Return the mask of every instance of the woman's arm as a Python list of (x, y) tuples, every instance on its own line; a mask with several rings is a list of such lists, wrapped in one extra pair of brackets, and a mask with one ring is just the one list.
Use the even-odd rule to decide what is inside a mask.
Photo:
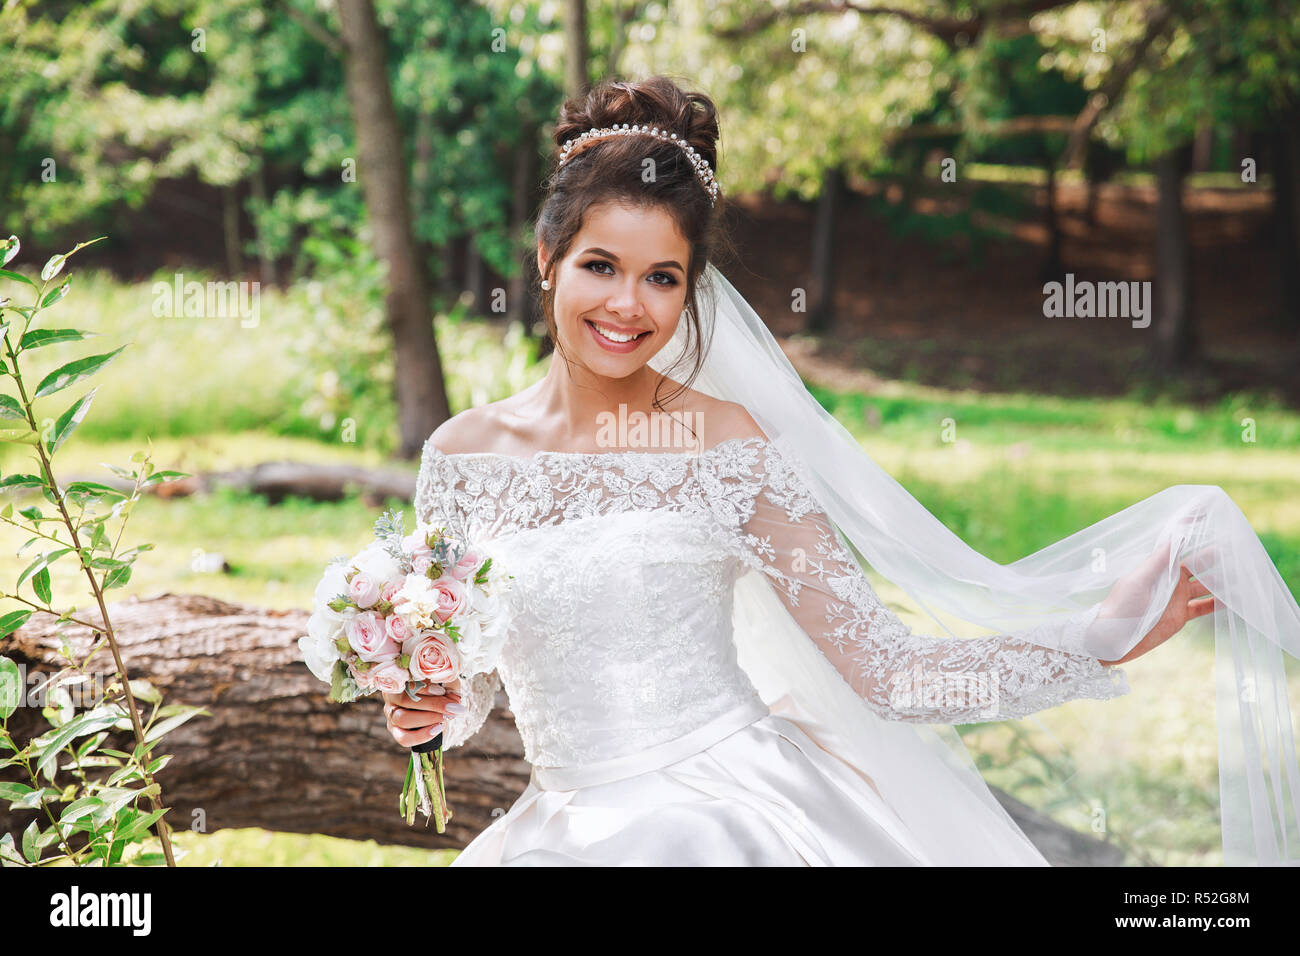
[[(859, 696), (884, 719), (950, 724), (1013, 719), (1078, 698), (1106, 699), (1129, 692), (1123, 671), (1088, 655), (1042, 646), (1025, 639), (1031, 632), (972, 638), (947, 638), (915, 633), (880, 600), (865, 574), (801, 477), (772, 444), (759, 447), (759, 486), (752, 512), (742, 524), (746, 562), (768, 577), (788, 611)], [(1100, 606), (1045, 620), (1036, 631), (1052, 630), (1053, 644), (1081, 649), (1082, 636), (1100, 611)]]

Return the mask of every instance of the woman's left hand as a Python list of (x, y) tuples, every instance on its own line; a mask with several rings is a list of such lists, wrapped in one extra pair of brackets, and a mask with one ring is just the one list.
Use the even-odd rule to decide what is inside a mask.
[[(1206, 586), (1196, 579), (1185, 564), (1180, 564), (1179, 580), (1167, 606), (1154, 627), (1121, 658), (1114, 660), (1101, 660), (1102, 665), (1117, 665), (1139, 657), (1163, 643), (1175, 634), (1190, 620), (1213, 612), (1216, 605)], [(1159, 549), (1135, 572), (1117, 582), (1102, 606), (1101, 617), (1122, 617), (1125, 610), (1131, 615), (1145, 609), (1151, 590), (1167, 565), (1169, 550)]]

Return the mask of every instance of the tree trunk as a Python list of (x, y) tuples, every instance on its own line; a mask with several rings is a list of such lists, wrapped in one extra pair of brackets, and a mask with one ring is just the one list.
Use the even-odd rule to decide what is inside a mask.
[(822, 334), (830, 331), (834, 325), (835, 259), (835, 239), (837, 216), (844, 192), (844, 177), (842, 167), (832, 167), (824, 171), (817, 208), (812, 240), (811, 285), (809, 292), (809, 312), (807, 327), (810, 332)]
[(1044, 283), (1061, 279), (1064, 271), (1062, 259), (1062, 238), (1059, 213), (1059, 195), (1057, 184), (1056, 158), (1048, 150), (1044, 155), (1044, 167), (1046, 176), (1045, 189), (1045, 224), (1048, 240), (1048, 249), (1039, 271), (1039, 281)]
[(527, 224), (534, 210), (534, 188), (537, 166), (536, 129), (531, 121), (524, 121), (520, 146), (516, 151), (512, 180), (511, 233), (519, 243), (519, 254), (516, 259), (518, 267), (516, 274), (508, 281), (506, 323), (521, 322), (526, 336), (534, 336), (535, 309), (530, 280), (536, 269), (535, 262), (536, 252), (533, 244), (526, 241)]
[[(441, 836), (419, 816), (411, 828), (398, 816), (397, 801), (409, 756), (388, 734), (378, 694), (344, 706), (329, 702), (325, 685), (314, 678), (302, 662), (296, 640), (306, 633), (307, 613), (300, 610), (272, 610), (200, 596), (169, 594), (108, 605), (130, 679), (147, 679), (164, 693), (164, 704), (202, 705), (212, 715), (196, 717), (162, 738), (155, 755), (172, 754), (173, 758), (157, 775), (173, 828), (203, 830), (249, 827), (425, 847), (460, 848), (506, 811), (527, 785), (530, 771), (505, 693), (479, 732), (467, 743), (444, 754), (448, 797), (454, 816)], [(1053, 865), (1118, 865), (1124, 856), (1118, 847), (1060, 825), (995, 788), (990, 788), (1018, 825)], [(57, 671), (60, 639), (49, 615), (39, 615), (0, 642), (0, 652), (24, 667), (28, 689), (36, 686), (35, 674)], [(19, 707), (8, 723), (20, 743), (48, 729), (37, 707)], [(0, 801), (0, 832), (11, 832), (17, 844), (35, 811), (12, 812)], [(79, 660), (90, 645), (90, 633), (82, 626), (64, 625), (64, 636)], [(89, 675), (111, 671), (111, 657), (102, 649), (85, 670)], [(102, 746), (130, 750), (128, 733), (114, 732)], [(0, 768), (0, 781), (23, 781), (16, 767)]]
[[(271, 252), (263, 229), (256, 228), (257, 235), (256, 239), (258, 251), (260, 280), (263, 286), (269, 289), (277, 284), (275, 260)], [(259, 164), (256, 172), (250, 179), (252, 197), (265, 208), (268, 203), (266, 184), (266, 171), (263, 158), (259, 157)]]
[(565, 85), (565, 97), (574, 97), (585, 93), (589, 87), (588, 72), (588, 61), (589, 57), (586, 0), (565, 0), (566, 12), (564, 25), (566, 42)]
[(239, 220), (239, 207), (236, 186), (232, 184), (222, 188), (223, 210), (223, 235), (228, 277), (232, 279), (239, 279), (242, 272), (242, 255), (240, 247)]
[(1280, 299), (1280, 315), (1282, 327), (1297, 334), (1297, 346), (1300, 351), (1300, 130), (1300, 105), (1279, 116), (1272, 134), (1274, 167), (1274, 224)]
[(1175, 148), (1161, 155), (1156, 162), (1158, 190), (1156, 231), (1156, 272), (1154, 284), (1156, 347), (1156, 357), (1160, 366), (1167, 370), (1184, 368), (1194, 355), (1196, 348), (1191, 282), (1190, 250), (1182, 191), (1186, 168), (1185, 164), (1186, 148)]
[(344, 46), (346, 87), (356, 132), (359, 175), (369, 215), (376, 255), (387, 267), (386, 313), (395, 352), (395, 387), (400, 436), (399, 456), (416, 458), (429, 434), (451, 415), (435, 338), (428, 276), (414, 236), (404, 150), (388, 79), (384, 41), (370, 0), (339, 0), (338, 13)]

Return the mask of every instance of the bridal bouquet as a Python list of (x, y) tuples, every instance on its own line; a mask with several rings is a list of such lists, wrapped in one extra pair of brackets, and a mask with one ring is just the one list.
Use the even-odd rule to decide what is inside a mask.
[[(375, 523), (375, 540), (353, 558), (338, 558), (329, 564), (317, 587), (307, 635), (298, 642), (307, 666), (316, 677), (330, 685), (329, 700), (345, 703), (375, 691), (393, 694), (404, 691), (414, 701), (424, 688), (491, 671), (505, 636), (506, 622), (500, 606), (510, 578), (494, 568), (492, 558), (449, 535), (445, 529), (419, 525), (410, 535), (402, 532), (402, 512), (385, 512)], [(446, 803), (440, 735), (413, 748), (398, 810), (412, 825), (417, 802), (427, 821), (432, 815), (441, 834), (452, 814)]]

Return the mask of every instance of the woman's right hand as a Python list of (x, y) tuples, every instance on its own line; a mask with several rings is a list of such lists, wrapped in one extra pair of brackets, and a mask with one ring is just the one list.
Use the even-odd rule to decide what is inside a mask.
[(389, 731), (397, 742), (403, 746), (409, 748), (428, 741), (441, 732), (445, 717), (465, 712), (460, 700), (460, 682), (458, 678), (444, 685), (445, 693), (432, 693), (427, 689), (418, 695), (418, 701), (413, 701), (404, 691), (392, 694), (384, 692), (386, 722)]

